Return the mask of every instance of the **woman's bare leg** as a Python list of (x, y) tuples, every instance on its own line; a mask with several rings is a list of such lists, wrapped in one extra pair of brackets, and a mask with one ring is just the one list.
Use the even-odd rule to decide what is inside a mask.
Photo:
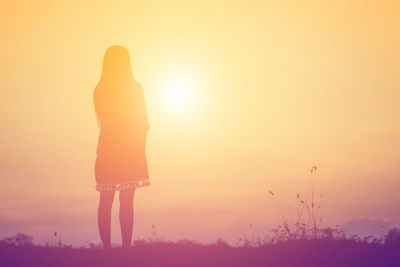
[(135, 188), (131, 188), (133, 189), (121, 190), (119, 194), (120, 204), (119, 216), (121, 229), (122, 241), (122, 246), (125, 247), (129, 247), (131, 243), (132, 238), (133, 226), (134, 213), (133, 204), (134, 194)]
[(102, 241), (104, 248), (111, 248), (111, 211), (115, 193), (114, 189), (113, 191), (100, 191), (100, 198), (98, 210), (98, 225), (100, 237)]

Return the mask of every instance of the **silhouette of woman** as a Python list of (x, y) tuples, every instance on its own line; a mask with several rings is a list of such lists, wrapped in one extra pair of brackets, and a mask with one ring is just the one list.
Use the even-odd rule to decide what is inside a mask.
[(143, 90), (141, 86), (132, 76), (129, 52), (123, 46), (112, 46), (106, 50), (103, 63), (102, 75), (94, 91), (94, 103), (98, 125), (100, 129), (95, 166), (96, 189), (101, 192), (98, 210), (98, 224), (100, 237), (105, 248), (111, 248), (111, 212), (115, 191), (119, 191), (120, 208), (119, 215), (123, 247), (127, 247), (131, 244), (133, 227), (133, 199), (136, 188), (150, 185), (147, 163), (145, 153), (146, 137), (149, 126)]

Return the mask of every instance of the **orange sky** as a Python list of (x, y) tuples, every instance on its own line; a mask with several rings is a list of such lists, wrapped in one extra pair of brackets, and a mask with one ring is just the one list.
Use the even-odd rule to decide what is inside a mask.
[[(322, 203), (326, 225), (343, 224), (356, 218), (372, 218), (399, 224), (400, 148), (400, 34), (400, 6), (397, 1), (117, 1), (99, 4), (78, 1), (13, 1), (2, 5), (0, 12), (0, 28), (2, 39), (0, 53), (0, 121), (3, 126), (0, 132), (0, 182), (0, 237), (19, 231), (34, 235), (39, 240), (50, 240), (52, 231), (57, 230), (65, 241), (82, 244), (85, 239), (98, 242), (96, 221), (97, 193), (94, 189), (94, 161), (98, 133), (92, 100), (93, 90), (100, 76), (103, 53), (107, 47), (116, 44), (124, 45), (131, 53), (134, 77), (144, 86), (151, 128), (148, 138), (148, 159), (152, 186), (138, 190), (136, 196), (135, 236), (150, 232), (152, 223), (158, 225), (160, 233), (172, 238), (186, 238), (206, 241), (221, 237), (232, 241), (240, 232), (239, 227), (253, 223), (259, 232), (278, 223), (279, 216), (276, 204), (267, 194), (268, 189), (274, 191), (283, 207), (294, 203), (296, 193), (305, 194), (311, 183), (310, 166), (317, 164), (316, 191), (323, 193)], [(178, 83), (187, 95), (182, 104), (171, 103), (171, 91)], [(119, 232), (115, 220), (113, 232), (117, 241)]]

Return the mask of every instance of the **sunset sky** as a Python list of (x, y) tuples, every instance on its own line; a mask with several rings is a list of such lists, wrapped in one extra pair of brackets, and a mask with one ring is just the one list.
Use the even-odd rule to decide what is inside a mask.
[[(243, 233), (251, 235), (250, 223), (260, 235), (280, 222), (279, 205), (288, 216), (291, 212), (288, 206), (296, 203), (296, 194), (306, 195), (314, 180), (315, 191), (322, 194), (324, 226), (360, 222), (360, 229), (370, 222), (395, 226), (400, 223), (400, 1), (107, 1), (70, 1), (8, 1), (0, 6), (0, 124), (0, 238), (19, 232), (30, 234), (39, 242), (51, 241), (53, 232), (57, 231), (65, 242), (80, 245), (87, 239), (98, 244), (97, 215), (98, 194), (95, 190), (94, 166), (98, 133), (93, 104), (93, 91), (100, 77), (104, 52), (110, 45), (123, 45), (130, 51), (134, 75), (144, 88), (150, 122), (147, 149), (151, 186), (138, 189), (135, 196), (135, 239), (150, 233), (152, 224), (157, 225), (159, 233), (171, 239), (193, 239), (208, 243), (219, 237), (232, 242)], [(117, 197), (114, 202), (113, 241), (119, 241)], [(317, 172), (311, 176), (310, 167), (318, 166)], [(268, 189), (275, 193), (274, 197), (268, 194)]]

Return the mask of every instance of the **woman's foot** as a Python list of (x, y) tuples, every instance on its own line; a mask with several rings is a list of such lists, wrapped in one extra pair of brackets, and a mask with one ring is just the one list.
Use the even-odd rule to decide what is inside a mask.
[(122, 248), (125, 249), (132, 247), (131, 246), (131, 244), (122, 244)]
[(111, 244), (103, 244), (103, 249), (106, 250), (110, 250), (112, 248)]

